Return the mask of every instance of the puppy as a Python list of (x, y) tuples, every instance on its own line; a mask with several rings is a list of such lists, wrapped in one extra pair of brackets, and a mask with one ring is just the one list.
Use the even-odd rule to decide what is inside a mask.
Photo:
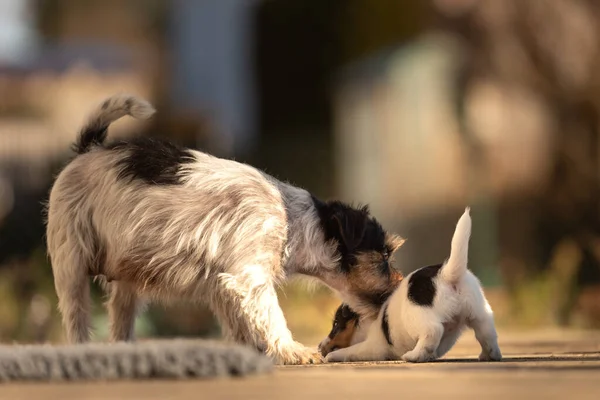
[[(422, 268), (407, 276), (383, 306), (376, 320), (367, 327), (361, 327), (353, 314), (342, 305), (336, 314), (336, 318), (330, 337), (323, 341), (319, 347), (329, 362), (352, 361), (404, 360), (410, 362), (427, 362), (441, 357), (450, 350), (466, 327), (472, 328), (482, 349), (479, 359), (483, 361), (498, 361), (502, 358), (498, 343), (492, 311), (485, 297), (478, 279), (467, 269), (468, 245), (471, 229), (471, 220), (468, 207), (458, 222), (452, 241), (450, 257), (445, 263)], [(348, 339), (351, 335), (360, 335), (360, 330), (367, 330), (364, 341)], [(338, 346), (356, 341), (360, 342), (345, 348), (334, 351), (333, 342)], [(336, 326), (342, 327), (349, 331), (342, 333)], [(346, 340), (336, 340), (340, 335)]]
[(218, 318), (226, 338), (258, 348), (282, 364), (300, 364), (320, 361), (320, 355), (293, 340), (276, 296), (275, 286), (294, 274), (301, 274), (318, 279), (340, 294), (341, 299), (362, 315), (376, 316), (383, 303), (393, 291), (398, 273), (389, 265), (392, 255), (403, 241), (399, 236), (387, 233), (366, 207), (356, 208), (338, 201), (321, 201), (307, 191), (276, 179), (250, 166), (150, 138), (107, 142), (107, 129), (112, 122), (126, 115), (141, 119), (149, 118), (155, 111), (146, 100), (126, 95), (117, 95), (107, 99), (93, 111), (73, 147), (77, 154), (58, 175), (51, 190), (47, 210), (47, 242), (63, 323), (68, 340), (75, 343), (88, 341), (90, 336), (90, 277), (100, 278), (109, 294), (108, 307), (111, 341), (133, 340), (134, 318), (141, 305), (149, 301), (167, 302), (183, 300), (206, 303)]

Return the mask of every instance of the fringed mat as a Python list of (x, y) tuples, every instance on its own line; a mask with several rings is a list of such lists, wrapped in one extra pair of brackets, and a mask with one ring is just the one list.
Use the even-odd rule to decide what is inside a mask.
[(19, 381), (66, 381), (89, 380), (182, 379), (228, 377), (271, 372), (273, 364), (270, 359), (252, 349), (236, 345), (209, 341), (176, 339), (141, 342), (119, 343), (93, 343), (78, 345), (0, 345), (0, 382)]

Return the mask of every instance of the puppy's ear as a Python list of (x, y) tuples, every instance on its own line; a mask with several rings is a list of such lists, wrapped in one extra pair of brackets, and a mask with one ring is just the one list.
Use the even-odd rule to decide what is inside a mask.
[(403, 245), (406, 240), (402, 237), (398, 235), (394, 234), (389, 234), (389, 232), (386, 236), (386, 243), (387, 245), (390, 249), (393, 254), (398, 248), (399, 248)]

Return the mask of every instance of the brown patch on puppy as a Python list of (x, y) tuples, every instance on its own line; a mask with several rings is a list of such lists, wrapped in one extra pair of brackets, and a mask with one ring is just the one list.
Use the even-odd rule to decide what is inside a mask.
[(350, 321), (346, 324), (345, 329), (338, 332), (330, 338), (327, 344), (320, 346), (319, 350), (324, 357), (331, 352), (340, 349), (346, 348), (350, 346), (356, 329), (358, 324), (358, 319)]
[(327, 339), (322, 342), (319, 346), (319, 350), (323, 356), (325, 356), (332, 351), (339, 349), (345, 348), (350, 346), (355, 332), (359, 324), (359, 315), (354, 312), (347, 305), (343, 304), (338, 307), (335, 315), (332, 328)]
[(355, 331), (358, 324), (358, 319), (347, 322), (346, 329), (341, 331), (331, 339), (330, 344), (332, 349), (345, 348), (349, 346), (352, 340)]

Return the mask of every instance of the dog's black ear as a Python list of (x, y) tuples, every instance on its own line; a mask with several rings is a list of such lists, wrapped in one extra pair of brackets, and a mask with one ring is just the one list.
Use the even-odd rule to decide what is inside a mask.
[(362, 242), (366, 234), (369, 224), (369, 211), (367, 205), (360, 208), (354, 208), (340, 201), (335, 200), (331, 201), (323, 202), (313, 196), (313, 202), (318, 213), (319, 218), (327, 240), (335, 239), (339, 243), (341, 254), (345, 257), (359, 246)]
[(332, 205), (333, 208), (331, 216), (337, 236), (341, 241), (348, 251), (352, 251), (362, 242), (367, 228), (368, 220), (368, 212), (363, 208), (357, 210), (345, 205), (337, 203), (337, 204)]

